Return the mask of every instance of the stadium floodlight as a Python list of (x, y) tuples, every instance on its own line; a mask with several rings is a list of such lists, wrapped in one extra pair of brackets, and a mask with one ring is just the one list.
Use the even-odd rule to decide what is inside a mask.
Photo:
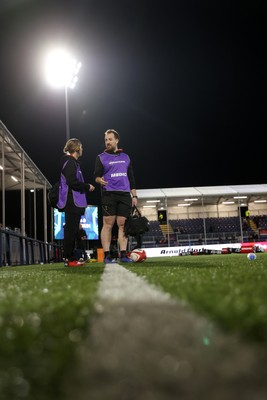
[(198, 201), (198, 198), (188, 198), (183, 200), (187, 202), (188, 201)]
[(46, 59), (45, 70), (47, 82), (51, 85), (58, 88), (64, 88), (65, 92), (65, 101), (66, 123), (66, 137), (67, 141), (70, 137), (69, 118), (68, 91), (68, 89), (72, 89), (76, 86), (78, 79), (78, 74), (82, 64), (72, 57), (69, 53), (62, 49), (58, 49), (50, 53)]

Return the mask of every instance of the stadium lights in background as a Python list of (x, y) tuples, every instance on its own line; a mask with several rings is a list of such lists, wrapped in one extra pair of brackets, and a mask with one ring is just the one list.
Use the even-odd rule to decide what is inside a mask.
[(66, 51), (61, 49), (57, 49), (48, 54), (45, 64), (45, 73), (47, 81), (49, 84), (57, 88), (64, 88), (65, 94), (65, 102), (66, 124), (66, 137), (67, 141), (70, 137), (69, 118), (68, 90), (68, 89), (72, 89), (75, 87), (78, 80), (78, 74), (82, 64), (75, 59)]

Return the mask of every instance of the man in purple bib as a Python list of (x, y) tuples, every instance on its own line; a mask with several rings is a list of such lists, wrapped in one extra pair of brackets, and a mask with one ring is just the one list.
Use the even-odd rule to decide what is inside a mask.
[(104, 262), (107, 264), (114, 262), (110, 255), (110, 248), (113, 226), (116, 222), (118, 226), (118, 239), (120, 251), (120, 261), (126, 263), (133, 262), (126, 254), (127, 246), (127, 238), (124, 233), (124, 226), (126, 219), (130, 214), (133, 206), (137, 205), (136, 185), (131, 161), (129, 157), (122, 149), (118, 149), (118, 145), (120, 138), (119, 133), (112, 129), (105, 131), (105, 151), (97, 156), (95, 166), (95, 170), (94, 174), (96, 183), (101, 184), (102, 194), (103, 226), (101, 233), (101, 240), (104, 252)]

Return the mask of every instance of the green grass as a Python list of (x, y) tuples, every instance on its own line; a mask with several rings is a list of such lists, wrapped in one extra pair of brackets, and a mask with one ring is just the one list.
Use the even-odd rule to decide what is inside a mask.
[(1, 268), (0, 273), (0, 398), (9, 400), (25, 398), (35, 400), (60, 399), (60, 381), (75, 360), (75, 349), (77, 345), (85, 336), (89, 328), (88, 323), (100, 277), (103, 271), (103, 267), (90, 264), (82, 268), (72, 268), (66, 269), (61, 263), (56, 265), (28, 266)]
[(145, 263), (129, 267), (130, 270), (146, 278), (148, 282), (155, 284), (176, 298), (181, 299), (187, 303), (194, 309), (217, 323), (222, 329), (237, 332), (243, 339), (267, 343), (267, 253), (259, 253), (256, 260), (252, 261), (247, 260), (246, 254), (212, 255), (189, 256), (147, 259)]
[[(0, 399), (17, 400), (21, 399), (34, 400), (64, 400), (64, 394), (60, 392), (61, 383), (68, 372), (75, 368), (76, 352), (79, 344), (87, 335), (90, 329), (90, 319), (100, 278), (105, 264), (89, 264), (82, 268), (65, 268), (62, 263), (54, 265), (6, 267), (0, 268)], [(248, 261), (245, 254), (216, 255), (152, 258), (141, 264), (133, 264), (127, 268), (168, 292), (174, 297), (186, 302), (199, 313), (204, 315), (225, 330), (236, 332), (246, 340), (259, 343), (266, 347), (267, 339), (267, 253), (260, 253), (255, 261)]]

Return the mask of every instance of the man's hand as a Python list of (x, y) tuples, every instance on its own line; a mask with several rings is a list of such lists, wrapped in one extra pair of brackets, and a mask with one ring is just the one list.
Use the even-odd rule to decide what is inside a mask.
[(132, 207), (137, 206), (138, 201), (136, 197), (132, 197)]
[(108, 182), (104, 180), (104, 177), (97, 177), (96, 180), (96, 182), (103, 186), (105, 186), (109, 183)]

